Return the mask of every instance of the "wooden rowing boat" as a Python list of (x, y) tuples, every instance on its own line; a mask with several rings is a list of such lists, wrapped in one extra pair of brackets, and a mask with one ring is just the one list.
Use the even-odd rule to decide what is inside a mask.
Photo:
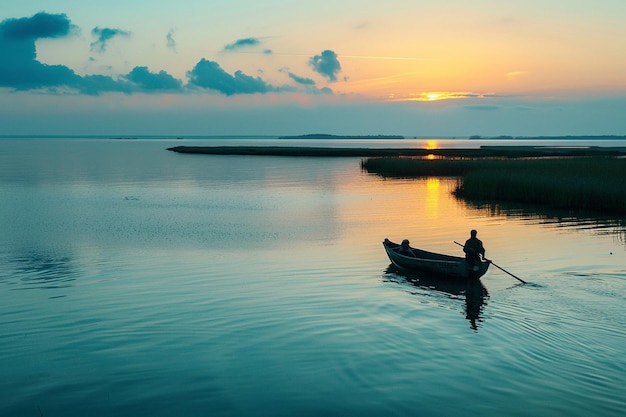
[(398, 252), (401, 245), (385, 239), (383, 245), (388, 256), (393, 265), (400, 269), (417, 272), (425, 272), (458, 279), (477, 279), (483, 276), (487, 271), (490, 265), (490, 261), (485, 260), (475, 265), (471, 265), (462, 257), (439, 254), (411, 247), (410, 250), (414, 256), (404, 255)]

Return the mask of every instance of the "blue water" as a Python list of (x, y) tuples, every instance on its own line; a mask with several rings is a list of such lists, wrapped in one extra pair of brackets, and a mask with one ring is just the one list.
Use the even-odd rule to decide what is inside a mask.
[[(183, 155), (164, 150), (180, 144), (214, 144), (221, 141), (68, 139), (4, 139), (0, 139), (0, 302), (3, 310), (0, 325), (0, 416), (267, 416), (345, 415), (376, 416), (621, 416), (626, 405), (626, 296), (626, 245), (623, 229), (610, 219), (583, 219), (530, 214), (526, 211), (489, 212), (450, 197), (455, 179), (392, 180), (361, 172), (358, 158), (301, 158)], [(529, 282), (526, 286), (493, 266), (477, 287), (441, 285), (425, 277), (405, 277), (390, 270), (381, 240), (409, 238), (415, 247), (456, 255), (470, 228), (477, 228), (491, 258), (500, 266)], [(258, 140), (232, 141), (248, 145)], [(364, 146), (351, 140), (345, 146)]]

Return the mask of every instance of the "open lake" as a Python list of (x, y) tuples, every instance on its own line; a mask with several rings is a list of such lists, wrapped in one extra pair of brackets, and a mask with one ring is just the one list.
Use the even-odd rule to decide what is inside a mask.
[[(534, 214), (526, 210), (488, 210), (451, 197), (455, 179), (387, 179), (360, 171), (360, 158), (318, 158), (186, 155), (165, 151), (169, 146), (225, 144), (210, 140), (141, 139), (137, 140), (0, 138), (0, 370), (0, 415), (5, 416), (467, 416), (622, 416), (626, 405), (626, 245), (624, 229), (610, 219)], [(490, 259), (529, 283), (525, 285), (493, 266), (475, 287), (440, 285), (427, 277), (405, 277), (391, 271), (381, 241), (408, 238), (413, 246), (437, 252), (461, 255), (455, 241), (464, 242), (475, 227)]]

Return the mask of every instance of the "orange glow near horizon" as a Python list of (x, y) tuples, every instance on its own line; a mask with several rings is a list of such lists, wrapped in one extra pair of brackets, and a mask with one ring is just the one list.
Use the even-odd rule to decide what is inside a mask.
[(431, 150), (438, 149), (439, 147), (438, 142), (435, 140), (428, 140), (425, 147), (427, 150)]
[(406, 101), (439, 101), (443, 100), (464, 99), (475, 97), (481, 98), (485, 95), (476, 93), (466, 92), (437, 91), (432, 92), (428, 92), (414, 93), (410, 94)]

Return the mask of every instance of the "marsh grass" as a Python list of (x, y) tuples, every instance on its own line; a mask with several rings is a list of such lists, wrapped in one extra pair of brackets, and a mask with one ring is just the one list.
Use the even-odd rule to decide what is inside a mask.
[(446, 176), (460, 177), (459, 184), (453, 193), (457, 196), (469, 200), (497, 201), (530, 204), (573, 211), (590, 211), (626, 217), (626, 159), (600, 156), (576, 157), (519, 159), (438, 159), (432, 160), (404, 158), (372, 158), (362, 162), (362, 168), (368, 172), (390, 177), (413, 177)]

